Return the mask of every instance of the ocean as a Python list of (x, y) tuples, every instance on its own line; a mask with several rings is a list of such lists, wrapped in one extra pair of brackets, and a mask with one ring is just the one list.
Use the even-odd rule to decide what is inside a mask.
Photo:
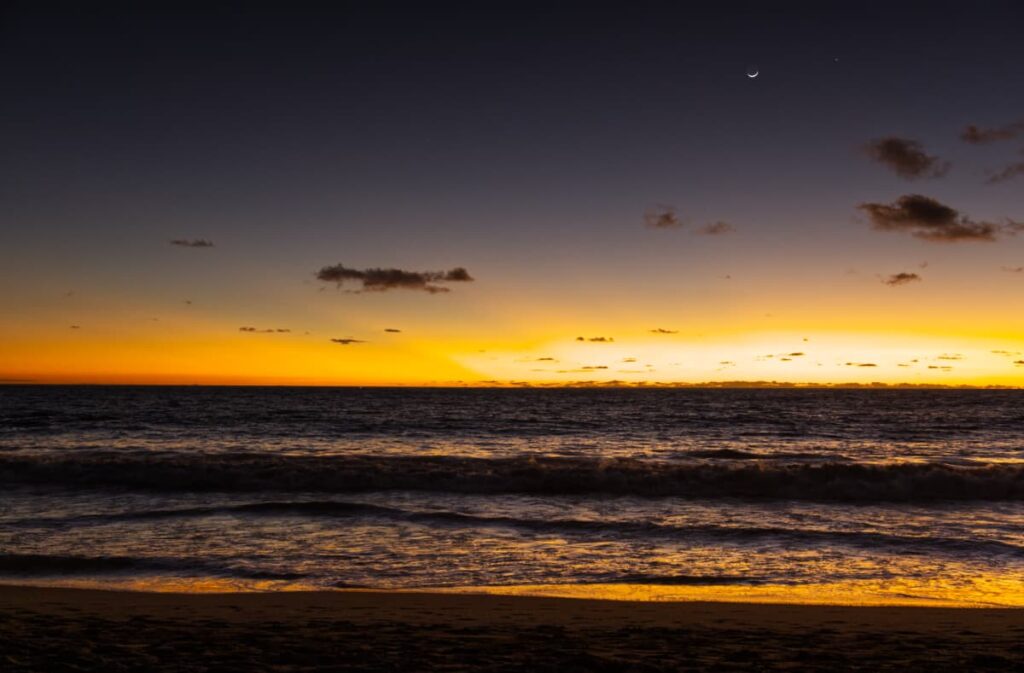
[(1024, 391), (1003, 390), (739, 389), (463, 389), (59, 386), (0, 386), (0, 582), (186, 590), (378, 588), (569, 592), (628, 587), (630, 597), (801, 596), (819, 600), (1024, 605)]

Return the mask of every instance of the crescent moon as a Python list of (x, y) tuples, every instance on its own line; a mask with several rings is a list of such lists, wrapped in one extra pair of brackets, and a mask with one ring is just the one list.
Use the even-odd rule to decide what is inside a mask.
[(750, 79), (756, 78), (759, 74), (759, 70), (756, 70), (752, 73), (748, 72), (747, 74), (748, 78), (752, 78)]

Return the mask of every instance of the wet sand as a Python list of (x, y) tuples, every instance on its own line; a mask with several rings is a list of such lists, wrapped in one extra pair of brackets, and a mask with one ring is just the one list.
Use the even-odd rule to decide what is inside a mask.
[(178, 594), (0, 586), (0, 670), (11, 673), (34, 671), (770, 671), (1024, 671), (1024, 609), (819, 606), (699, 602), (658, 603), (517, 596), (352, 591), (209, 594)]

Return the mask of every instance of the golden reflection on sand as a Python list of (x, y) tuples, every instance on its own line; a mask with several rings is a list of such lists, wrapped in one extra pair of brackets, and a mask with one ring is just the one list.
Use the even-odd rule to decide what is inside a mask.
[(470, 586), (413, 588), (328, 588), (294, 581), (161, 577), (122, 579), (104, 579), (24, 580), (17, 584), (30, 586), (151, 592), (204, 594), (210, 593), (315, 592), (331, 591), (362, 592), (474, 594), (520, 596), (537, 596), (621, 601), (662, 602), (716, 602), (801, 605), (959, 607), (1024, 607), (1024, 579), (1000, 577), (976, 577), (971, 587), (938, 581), (888, 580), (789, 585), (673, 585), (614, 583)]
[(884, 582), (866, 581), (795, 585), (676, 586), (641, 584), (573, 584), (463, 587), (440, 590), (445, 592), (505, 595), (524, 595), (606, 600), (663, 602), (692, 601), (820, 605), (878, 606), (991, 607), (1024, 607), (1024, 579), (978, 578), (974, 587), (950, 586), (937, 582), (921, 582), (894, 580)]

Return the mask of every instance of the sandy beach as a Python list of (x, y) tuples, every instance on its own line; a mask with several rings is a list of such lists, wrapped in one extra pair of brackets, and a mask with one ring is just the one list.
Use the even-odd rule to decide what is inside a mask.
[(692, 602), (659, 603), (514, 596), (357, 591), (208, 594), (155, 593), (7, 586), (0, 587), (0, 660), (4, 671), (338, 671), (776, 671), (936, 671), (1024, 670), (1024, 610), (898, 607), (865, 607)]

